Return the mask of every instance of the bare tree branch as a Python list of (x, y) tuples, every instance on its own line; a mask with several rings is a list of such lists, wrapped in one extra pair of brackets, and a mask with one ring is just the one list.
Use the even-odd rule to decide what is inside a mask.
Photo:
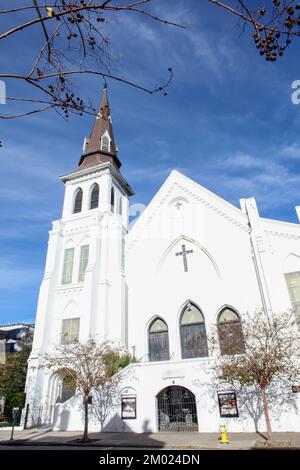
[[(18, 9), (0, 10), (0, 14), (6, 14), (13, 18), (20, 12), (26, 10), (26, 16), (20, 16), (27, 19), (18, 25), (7, 31), (0, 34), (2, 40), (12, 37), (14, 41), (18, 41), (16, 33), (22, 30), (26, 31), (40, 23), (44, 39), (43, 44), (37, 52), (36, 58), (32, 64), (28, 73), (2, 73), (0, 78), (7, 80), (16, 80), (34, 88), (44, 96), (36, 96), (36, 103), (48, 101), (48, 106), (40, 109), (28, 110), (28, 113), (17, 113), (16, 117), (28, 115), (52, 108), (63, 111), (64, 117), (68, 118), (70, 113), (75, 113), (81, 115), (85, 112), (94, 112), (77, 92), (75, 79), (83, 75), (98, 76), (105, 80), (110, 79), (150, 94), (164, 92), (171, 82), (173, 75), (172, 69), (168, 68), (168, 77), (164, 83), (152, 87), (129, 80), (112, 72), (115, 61), (111, 54), (111, 45), (106, 33), (106, 27), (112, 13), (134, 13), (141, 14), (146, 18), (166, 24), (182, 26), (174, 22), (160, 17), (148, 10), (144, 10), (144, 6), (149, 5), (152, 0), (138, 0), (126, 3), (111, 0), (101, 1), (89, 0), (57, 1), (45, 5), (38, 0), (32, 0), (32, 6), (23, 6)], [(14, 117), (5, 115), (0, 117), (7, 119)], [(31, 17), (36, 12), (38, 17)]]
[[(272, 442), (272, 431), (268, 407), (268, 391), (273, 382), (277, 380), (286, 380), (291, 382), (300, 377), (299, 335), (294, 318), (290, 313), (284, 313), (268, 320), (262, 312), (258, 312), (252, 316), (246, 315), (242, 323), (243, 331), (243, 336), (229, 334), (227, 341), (228, 347), (225, 354), (219, 354), (216, 370), (217, 374), (230, 383), (236, 383), (243, 387), (256, 386), (260, 389), (268, 434), (268, 440)], [(244, 349), (242, 353), (241, 342)]]

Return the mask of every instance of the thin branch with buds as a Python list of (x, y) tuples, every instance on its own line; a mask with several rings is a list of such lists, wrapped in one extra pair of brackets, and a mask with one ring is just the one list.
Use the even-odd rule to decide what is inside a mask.
[[(29, 32), (37, 25), (41, 25), (41, 30), (44, 39), (42, 47), (37, 51), (36, 58), (31, 65), (28, 73), (1, 73), (0, 79), (19, 81), (35, 89), (38, 95), (29, 100), (19, 100), (26, 103), (46, 104), (35, 109), (9, 116), (3, 114), (0, 118), (7, 119), (29, 115), (49, 109), (60, 110), (67, 119), (72, 112), (81, 115), (86, 112), (96, 114), (96, 110), (92, 109), (76, 91), (76, 79), (83, 75), (100, 77), (105, 80), (110, 79), (150, 94), (161, 92), (167, 94), (165, 90), (169, 85), (173, 77), (172, 69), (168, 68), (168, 77), (162, 84), (151, 87), (140, 84), (117, 75), (111, 71), (115, 61), (111, 54), (111, 45), (106, 32), (112, 14), (135, 14), (142, 15), (147, 19), (182, 28), (180, 24), (158, 16), (144, 7), (150, 5), (152, 0), (137, 0), (123, 4), (109, 0), (99, 2), (94, 0), (75, 0), (71, 1), (59, 0), (46, 5), (38, 0), (32, 0), (32, 6), (28, 5), (0, 11), (2, 15), (8, 15), (12, 18), (28, 18), (16, 26), (0, 34), (0, 40), (8, 39), (18, 40), (19, 31)], [(16, 96), (13, 101), (18, 101)]]

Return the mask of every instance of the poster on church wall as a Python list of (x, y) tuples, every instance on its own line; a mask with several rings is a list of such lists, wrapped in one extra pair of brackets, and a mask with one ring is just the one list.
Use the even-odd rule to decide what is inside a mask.
[(122, 419), (136, 419), (136, 397), (122, 397), (121, 402), (121, 415)]
[(218, 393), (218, 397), (220, 416), (225, 418), (226, 417), (239, 417), (238, 412), (236, 396), (235, 392), (226, 392), (222, 393)]

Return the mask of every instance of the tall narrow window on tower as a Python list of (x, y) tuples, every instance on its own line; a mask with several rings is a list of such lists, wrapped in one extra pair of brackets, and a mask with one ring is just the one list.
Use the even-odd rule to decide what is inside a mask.
[(90, 209), (94, 209), (98, 207), (99, 203), (99, 185), (96, 183), (95, 183), (92, 188), (91, 193), (90, 205)]
[(105, 135), (103, 135), (101, 139), (101, 150), (108, 152), (109, 152), (110, 148), (109, 150), (109, 138)]
[(290, 273), (286, 273), (285, 276), (290, 298), (295, 315), (298, 327), (300, 330), (300, 272), (292, 272)]
[(80, 258), (79, 271), (78, 278), (78, 282), (83, 282), (85, 277), (85, 273), (88, 262), (89, 252), (89, 245), (83, 245), (82, 247), (81, 245)]
[(62, 321), (62, 323), (61, 344), (68, 344), (72, 343), (80, 341), (79, 340), (79, 331), (80, 319), (78, 318), (72, 318), (70, 319), (66, 319)]
[(76, 213), (81, 212), (82, 208), (82, 206), (83, 192), (81, 188), (78, 188), (75, 194), (74, 204), (73, 213)]
[(123, 212), (123, 201), (122, 194), (119, 199), (118, 208), (118, 212), (121, 216)]
[(113, 186), (111, 189), (111, 212), (115, 213), (114, 212), (115, 204), (115, 190)]
[(74, 259), (74, 248), (67, 248), (69, 249), (65, 249), (64, 256), (63, 272), (62, 277), (62, 284), (68, 284), (72, 282), (73, 263)]

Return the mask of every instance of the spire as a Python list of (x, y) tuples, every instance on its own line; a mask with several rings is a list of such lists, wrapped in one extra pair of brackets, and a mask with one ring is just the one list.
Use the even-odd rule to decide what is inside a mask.
[(94, 122), (93, 128), (90, 137), (85, 139), (83, 153), (79, 162), (79, 165), (86, 164), (86, 166), (93, 166), (93, 165), (110, 161), (114, 162), (118, 168), (122, 165), (121, 164), (117, 157), (117, 149), (114, 138), (112, 124), (110, 108), (107, 93), (107, 84), (105, 83), (102, 97), (98, 112)]

